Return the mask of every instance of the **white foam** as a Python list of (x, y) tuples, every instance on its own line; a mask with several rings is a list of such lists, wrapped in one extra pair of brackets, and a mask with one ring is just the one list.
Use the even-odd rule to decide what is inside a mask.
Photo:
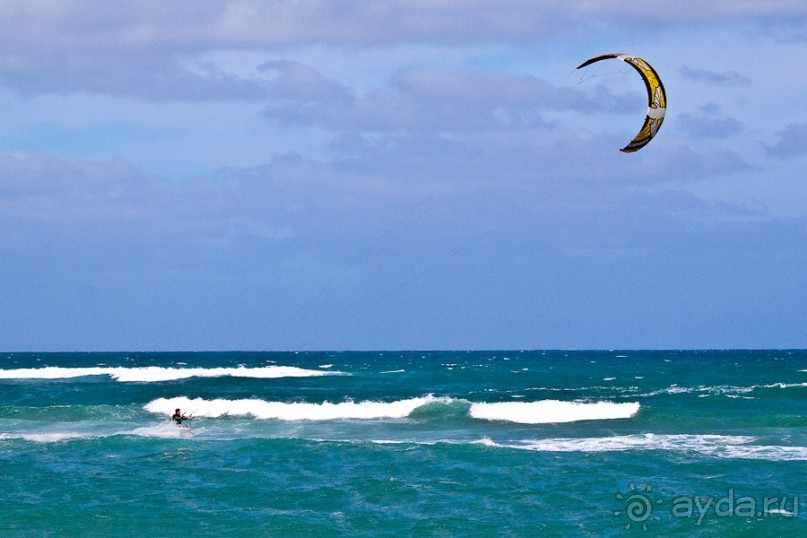
[(721, 453), (712, 454), (719, 457), (745, 459), (783, 461), (807, 461), (807, 447), (801, 446), (752, 445), (740, 447), (732, 447)]
[(701, 393), (707, 395), (729, 395), (749, 393), (759, 389), (772, 389), (776, 388), (781, 389), (802, 388), (807, 387), (807, 382), (797, 383), (787, 383), (779, 382), (762, 385), (738, 386), (722, 385), (724, 386), (711, 386), (681, 387), (674, 384), (667, 388), (657, 390), (647, 393), (637, 395), (646, 397), (667, 394), (672, 395)]
[(785, 509), (774, 508), (767, 511), (767, 514), (772, 514), (781, 515), (785, 517), (797, 517), (798, 514), (797, 511), (793, 512), (789, 511)]
[(783, 383), (779, 382), (781, 383), (777, 383), (765, 385), (761, 386), (764, 388), (778, 388), (782, 389), (797, 388), (802, 388), (807, 387), (807, 382), (797, 383)]
[(807, 460), (807, 447), (799, 446), (751, 445), (757, 439), (748, 436), (700, 435), (685, 434), (669, 435), (656, 435), (649, 433), (635, 435), (589, 438), (555, 438), (506, 443), (498, 443), (485, 438), (477, 443), (488, 446), (545, 452), (595, 452), (659, 450), (670, 451), (691, 452), (720, 458), (783, 461), (800, 461)]
[(186, 437), (203, 432), (205, 428), (191, 428), (177, 427), (173, 422), (154, 425), (141, 427), (132, 430), (97, 432), (35, 432), (13, 433), (0, 433), (0, 440), (22, 440), (39, 443), (52, 443), (77, 439), (94, 439), (105, 438), (120, 435), (131, 435), (143, 437), (174, 438)]
[(319, 421), (349, 419), (367, 419), (404, 418), (410, 415), (417, 408), (433, 402), (450, 403), (451, 398), (439, 398), (430, 395), (423, 397), (391, 402), (363, 401), (359, 402), (349, 401), (337, 403), (326, 402), (320, 403), (291, 403), (250, 399), (229, 400), (223, 399), (207, 400), (199, 398), (191, 399), (185, 397), (161, 398), (151, 401), (143, 408), (152, 413), (171, 415), (178, 408), (197, 417), (216, 418), (226, 416), (249, 416), (259, 419), (271, 419), (287, 421)]
[(371, 443), (379, 445), (406, 445), (429, 446), (434, 446), (440, 444), (459, 444), (459, 442), (447, 440), (421, 440), (417, 441), (407, 440), (393, 440), (379, 439), (377, 440), (370, 440)]
[(174, 438), (183, 438), (196, 433), (200, 433), (204, 428), (193, 428), (193, 430), (183, 427), (179, 427), (173, 423), (167, 423), (138, 428), (122, 433), (126, 435), (133, 435), (143, 437)]
[(4, 433), (0, 434), (0, 440), (15, 439), (19, 439), (32, 442), (45, 443), (50, 443), (74, 439), (89, 437), (85, 434), (74, 432), (51, 432), (49, 433), (26, 433), (12, 434)]
[(268, 366), (270, 367), (250, 368), (243, 367), (231, 368), (186, 368), (140, 367), (131, 368), (119, 367), (104, 367), (74, 368), (52, 367), (24, 369), (0, 370), (0, 379), (64, 379), (80, 377), (107, 375), (120, 382), (155, 382), (168, 381), (198, 377), (226, 377), (224, 376), (265, 379), (289, 377), (312, 377), (343, 374), (341, 372), (313, 370), (287, 366)]
[(599, 452), (637, 450), (693, 450), (702, 451), (724, 446), (736, 446), (752, 442), (755, 438), (744, 436), (694, 435), (681, 434), (677, 435), (657, 435), (649, 433), (643, 434), (605, 437), (585, 438), (554, 438), (526, 441), (508, 444), (491, 443), (495, 446), (503, 446), (528, 450), (555, 452)]
[(470, 409), (470, 414), (473, 418), (492, 421), (503, 421), (528, 424), (561, 423), (588, 420), (623, 419), (634, 417), (641, 405), (635, 402), (627, 403), (597, 402), (593, 403), (571, 402), (552, 400), (543, 400), (534, 402), (473, 403)]

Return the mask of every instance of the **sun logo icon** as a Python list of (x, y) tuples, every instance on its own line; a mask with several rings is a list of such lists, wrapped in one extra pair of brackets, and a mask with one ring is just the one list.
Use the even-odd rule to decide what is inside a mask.
[(613, 515), (618, 517), (624, 514), (628, 520), (625, 529), (631, 529), (633, 525), (641, 525), (642, 531), (648, 531), (647, 521), (652, 520), (659, 521), (660, 519), (658, 515), (653, 514), (654, 505), (662, 505), (663, 499), (653, 499), (652, 486), (646, 485), (637, 488), (634, 483), (630, 483), (630, 493), (625, 495), (618, 493), (615, 497), (624, 503), (624, 509), (615, 511)]

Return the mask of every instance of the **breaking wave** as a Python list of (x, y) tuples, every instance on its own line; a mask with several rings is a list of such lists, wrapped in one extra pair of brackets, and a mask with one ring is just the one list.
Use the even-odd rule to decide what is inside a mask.
[(387, 403), (372, 401), (348, 401), (337, 403), (326, 402), (320, 403), (296, 403), (274, 402), (257, 399), (248, 399), (230, 400), (222, 399), (206, 400), (201, 398), (191, 399), (184, 397), (160, 398), (145, 405), (144, 409), (153, 413), (171, 415), (177, 407), (197, 417), (215, 418), (229, 416), (253, 417), (259, 419), (271, 419), (289, 421), (321, 421), (326, 420), (403, 418), (408, 417), (416, 408), (435, 402), (451, 402), (450, 398), (437, 398), (430, 395), (425, 397), (415, 398)]
[(629, 403), (596, 402), (592, 403), (576, 402), (569, 402), (554, 400), (543, 400), (534, 402), (474, 403), (470, 409), (470, 414), (473, 418), (492, 421), (503, 421), (527, 424), (560, 423), (590, 420), (624, 419), (633, 417), (639, 410), (641, 404), (633, 402)]
[(101, 367), (79, 368), (47, 367), (41, 368), (0, 370), (0, 379), (64, 379), (82, 377), (106, 375), (119, 382), (157, 382), (170, 381), (198, 377), (208, 378), (229, 376), (234, 377), (268, 379), (288, 377), (312, 377), (332, 375), (342, 375), (342, 372), (313, 370), (287, 366), (269, 366), (254, 368), (241, 367), (231, 368), (187, 368), (141, 367), (130, 368), (122, 367)]
[(144, 409), (152, 413), (170, 415), (178, 408), (197, 417), (217, 418), (227, 416), (253, 417), (257, 419), (271, 419), (289, 421), (316, 421), (350, 419), (395, 419), (406, 418), (433, 419), (461, 414), (477, 419), (503, 421), (530, 424), (555, 423), (591, 420), (630, 418), (638, 412), (639, 403), (618, 403), (602, 402), (590, 403), (564, 402), (549, 400), (534, 402), (472, 403), (461, 399), (427, 396), (390, 402), (366, 401), (356, 401), (312, 403), (266, 401), (259, 399), (228, 400), (224, 399), (206, 400), (201, 398), (191, 399), (186, 397), (160, 398), (145, 405)]
[(711, 434), (703, 435), (682, 434), (674, 435), (656, 435), (648, 433), (644, 434), (590, 438), (556, 438), (510, 442), (495, 442), (486, 438), (478, 442), (487, 446), (544, 452), (601, 452), (624, 451), (644, 451), (655, 450), (689, 452), (721, 458), (727, 458), (784, 461), (807, 460), (807, 446), (752, 445), (756, 438), (748, 436), (731, 436)]

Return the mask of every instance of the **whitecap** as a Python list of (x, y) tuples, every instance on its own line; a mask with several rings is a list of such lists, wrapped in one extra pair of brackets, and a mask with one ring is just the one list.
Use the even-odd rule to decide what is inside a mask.
[(775, 383), (761, 385), (739, 386), (724, 385), (710, 386), (703, 385), (695, 387), (681, 387), (676, 384), (674, 384), (669, 387), (638, 395), (646, 397), (662, 395), (667, 394), (671, 395), (684, 394), (705, 393), (707, 395), (720, 395), (743, 394), (749, 393), (761, 389), (783, 389), (802, 388), (807, 387), (807, 382), (797, 383), (789, 383), (779, 382)]
[(553, 400), (543, 400), (534, 402), (517, 402), (475, 403), (471, 405), (470, 414), (473, 418), (492, 421), (503, 421), (527, 424), (561, 423), (588, 420), (625, 419), (633, 417), (639, 410), (640, 404), (635, 402), (625, 403), (601, 402), (588, 403), (582, 402), (569, 402)]
[(128, 368), (122, 367), (101, 367), (79, 368), (52, 367), (23, 369), (0, 370), (0, 379), (66, 379), (82, 377), (107, 375), (119, 382), (163, 382), (198, 377), (208, 378), (229, 376), (233, 377), (266, 379), (290, 377), (313, 377), (331, 375), (342, 375), (343, 372), (312, 370), (288, 366), (271, 366), (256, 368), (239, 367), (235, 368), (187, 368), (141, 367)]
[(222, 399), (206, 400), (201, 398), (193, 399), (182, 397), (156, 399), (146, 404), (143, 409), (153, 413), (171, 415), (177, 407), (197, 417), (217, 418), (227, 416), (247, 416), (267, 420), (271, 419), (287, 421), (316, 421), (358, 419), (383, 419), (387, 418), (398, 419), (407, 417), (417, 408), (435, 402), (450, 404), (456, 400), (448, 398), (437, 398), (429, 394), (428, 396), (391, 402), (363, 401), (357, 402), (350, 400), (337, 403), (328, 402), (316, 403), (267, 401), (259, 399), (246, 399), (232, 400)]
[(796, 517), (798, 514), (797, 510), (792, 512), (785, 509), (774, 508), (766, 511), (767, 514), (781, 515), (785, 517)]
[(33, 442), (42, 443), (51, 443), (74, 439), (90, 437), (88, 435), (76, 432), (42, 432), (38, 433), (18, 433), (12, 434), (4, 433), (0, 434), (0, 440), (17, 439)]
[(170, 438), (182, 438), (202, 432), (204, 428), (195, 428), (179, 427), (173, 423), (163, 423), (160, 424), (136, 428), (136, 429), (124, 432), (121, 434), (143, 437)]
[(756, 438), (749, 436), (732, 436), (712, 434), (699, 435), (689, 434), (655, 435), (651, 433), (642, 434), (591, 438), (555, 438), (507, 442), (494, 442), (486, 439), (483, 444), (496, 447), (545, 452), (601, 452), (624, 451), (642, 451), (655, 450), (689, 452), (720, 458), (783, 461), (800, 461), (807, 460), (807, 447), (799, 446), (755, 445)]

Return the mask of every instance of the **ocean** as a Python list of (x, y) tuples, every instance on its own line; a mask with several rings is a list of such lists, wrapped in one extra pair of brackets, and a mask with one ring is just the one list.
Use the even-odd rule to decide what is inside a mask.
[[(541, 351), (114, 353), (8, 353), (0, 355), (0, 536), (632, 536), (807, 536), (807, 350), (738, 351)], [(176, 407), (192, 418), (182, 428), (169, 420)]]

